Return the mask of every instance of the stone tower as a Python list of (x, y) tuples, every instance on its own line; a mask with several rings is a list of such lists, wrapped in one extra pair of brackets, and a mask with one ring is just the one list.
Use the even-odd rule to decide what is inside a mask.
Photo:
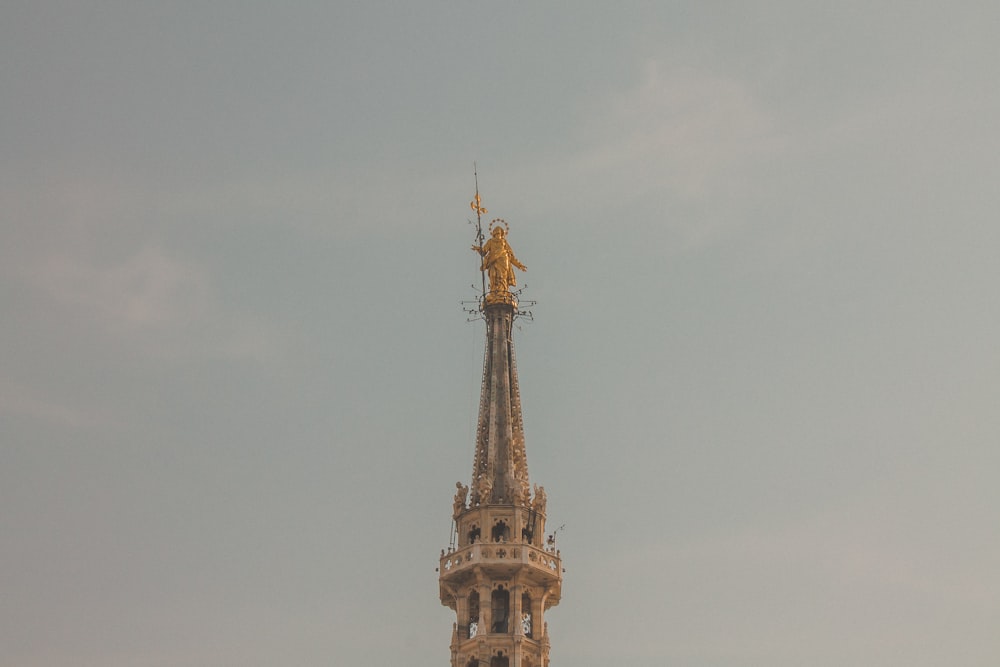
[(458, 482), (453, 507), (455, 538), (440, 560), (440, 601), (457, 613), (451, 640), (451, 667), (549, 667), (549, 637), (543, 613), (559, 602), (561, 593), (562, 563), (553, 538), (545, 539), (546, 497), (543, 487), (530, 488), (511, 326), (518, 313), (516, 297), (509, 290), (514, 281), (512, 265), (523, 269), (506, 243), (506, 230), (493, 223), (491, 240), (475, 248), (483, 257), (483, 271), (489, 271), (490, 287), (480, 305), (486, 325), (486, 346), (473, 471), (469, 487)]

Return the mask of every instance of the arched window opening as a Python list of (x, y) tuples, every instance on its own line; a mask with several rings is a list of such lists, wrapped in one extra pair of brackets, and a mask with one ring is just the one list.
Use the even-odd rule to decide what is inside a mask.
[(509, 667), (509, 659), (507, 655), (503, 655), (501, 651), (500, 654), (491, 657), (490, 667)]
[(492, 592), (491, 608), (492, 614), (492, 633), (509, 633), (509, 628), (510, 592), (501, 586)]
[(494, 542), (509, 541), (510, 537), (510, 529), (506, 522), (501, 520), (494, 524), (492, 531), (492, 541)]
[(531, 599), (528, 593), (526, 592), (522, 594), (521, 603), (521, 626), (522, 634), (528, 638), (532, 638), (532, 616)]
[(467, 661), (466, 667), (478, 667), (479, 665), (479, 661), (477, 657), (476, 656), (471, 656), (473, 657), (470, 657), (468, 663)]
[(477, 637), (480, 612), (480, 601), (478, 591), (472, 591), (468, 597), (468, 607), (469, 611), (468, 616), (467, 632), (466, 634), (467, 638), (472, 638)]
[(480, 526), (473, 524), (470, 529), (468, 535), (468, 544), (474, 544), (481, 534)]

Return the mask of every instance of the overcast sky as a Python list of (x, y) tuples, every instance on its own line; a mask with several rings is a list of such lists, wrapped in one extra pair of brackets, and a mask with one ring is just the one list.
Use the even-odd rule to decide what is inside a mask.
[(505, 218), (535, 316), (515, 336), (532, 482), (545, 485), (566, 569), (562, 603), (548, 613), (554, 666), (993, 667), (1000, 663), (1000, 352), (998, 183), (1000, 178), (1000, 7), (995, 2), (633, 2), (489, 3), (199, 2), (6, 0), (0, 17), (0, 664), (21, 667), (239, 667), (448, 664), (453, 612), (438, 604), (437, 557), (448, 542), (453, 484), (470, 478), (485, 331), (461, 311), (480, 279), (470, 216), (474, 160), (488, 217)]

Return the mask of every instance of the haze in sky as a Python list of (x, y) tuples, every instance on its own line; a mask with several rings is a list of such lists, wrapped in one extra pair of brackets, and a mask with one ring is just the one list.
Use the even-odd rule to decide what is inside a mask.
[(531, 481), (545, 486), (566, 569), (561, 605), (548, 612), (553, 666), (994, 667), (1000, 663), (1000, 351), (998, 183), (1000, 172), (1000, 6), (990, 2), (573, 2), (529, 3), (193, 2), (8, 0), (0, 11), (0, 616), (0, 664), (22, 667), (102, 667), (448, 665), (453, 612), (438, 603), (436, 560), (448, 543), (453, 485), (470, 478), (485, 331), (461, 310), (480, 285), (471, 209), (474, 161), (487, 216), (506, 219), (535, 317), (515, 332)]

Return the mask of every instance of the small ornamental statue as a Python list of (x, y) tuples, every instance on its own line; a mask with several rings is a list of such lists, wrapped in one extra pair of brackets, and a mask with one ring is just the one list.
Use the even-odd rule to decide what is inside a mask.
[(454, 497), (454, 501), (453, 516), (457, 518), (464, 510), (466, 506), (466, 500), (469, 491), (469, 487), (464, 485), (460, 482), (456, 482), (456, 488), (457, 490)]

